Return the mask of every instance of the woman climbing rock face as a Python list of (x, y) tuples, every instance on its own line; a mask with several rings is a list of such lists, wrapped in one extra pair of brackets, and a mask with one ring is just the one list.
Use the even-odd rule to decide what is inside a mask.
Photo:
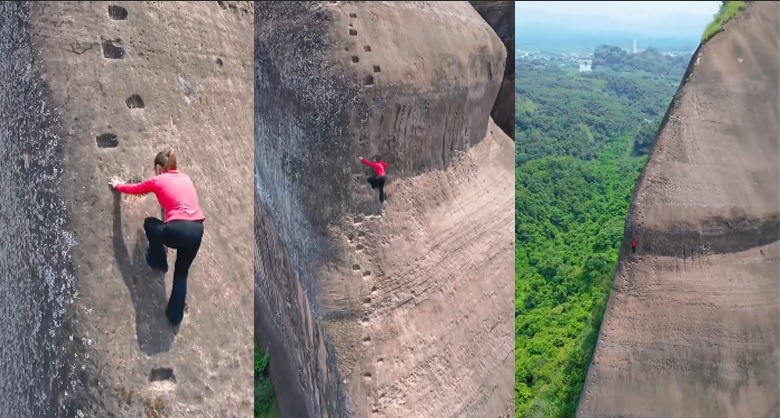
[(165, 151), (157, 154), (154, 160), (154, 176), (140, 183), (134, 184), (126, 184), (116, 176), (110, 178), (109, 183), (119, 193), (135, 195), (154, 193), (165, 213), (165, 221), (150, 216), (144, 220), (144, 228), (149, 244), (146, 257), (147, 264), (153, 269), (166, 273), (168, 269), (165, 246), (177, 250), (171, 293), (166, 310), (166, 315), (171, 324), (175, 327), (181, 323), (184, 314), (186, 297), (188, 271), (197, 254), (201, 244), (204, 231), (204, 215), (200, 212), (198, 195), (190, 178), (185, 174), (178, 171), (176, 157), (173, 151)]
[(375, 156), (373, 162), (369, 161), (362, 157), (358, 157), (362, 163), (372, 168), (375, 172), (375, 176), (366, 179), (373, 189), (379, 189), (379, 197), (380, 203), (383, 203), (385, 199), (384, 187), (386, 178), (385, 176), (387, 165), (387, 163), (380, 160), (379, 156)]

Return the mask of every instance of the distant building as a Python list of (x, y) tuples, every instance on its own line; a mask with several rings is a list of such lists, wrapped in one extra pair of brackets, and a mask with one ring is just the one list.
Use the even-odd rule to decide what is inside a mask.
[(579, 67), (579, 71), (580, 73), (587, 72), (591, 72), (592, 70), (591, 65), (592, 67), (592, 60), (580, 60), (578, 61)]
[(631, 52), (632, 54), (636, 54), (638, 52), (637, 45), (637, 40), (633, 38)]

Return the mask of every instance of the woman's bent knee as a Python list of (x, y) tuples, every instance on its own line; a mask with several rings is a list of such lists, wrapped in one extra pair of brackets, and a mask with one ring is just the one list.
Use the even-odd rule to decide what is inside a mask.
[(158, 218), (154, 217), (148, 217), (144, 219), (144, 223), (143, 225), (145, 229), (158, 225), (162, 223)]

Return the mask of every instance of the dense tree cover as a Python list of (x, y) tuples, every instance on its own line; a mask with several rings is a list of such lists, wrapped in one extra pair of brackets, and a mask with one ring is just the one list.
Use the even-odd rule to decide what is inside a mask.
[(520, 60), (516, 68), (516, 139), (516, 417), (573, 418), (595, 344), (615, 267), (630, 198), (660, 122), (685, 70), (683, 65), (674, 73), (619, 72), (603, 70), (580, 74), (575, 70)]
[(649, 73), (621, 73), (610, 71), (595, 71), (591, 73), (579, 73), (574, 70), (521, 60), (517, 63), (516, 146), (516, 163), (521, 164), (533, 159), (554, 156), (570, 156), (585, 160), (594, 159), (613, 144), (632, 146), (636, 155), (641, 156), (648, 152), (656, 130), (686, 68), (670, 76), (656, 75)]
[(595, 48), (593, 56), (592, 67), (594, 70), (601, 69), (607, 69), (618, 72), (647, 72), (660, 75), (667, 75), (680, 73), (684, 73), (690, 60), (690, 55), (676, 55), (672, 56), (662, 54), (660, 50), (652, 47), (637, 53), (630, 53), (617, 46), (601, 45)]
[(254, 414), (255, 418), (278, 418), (275, 401), (274, 390), (270, 379), (267, 374), (267, 369), (269, 361), (268, 355), (260, 350), (255, 343), (254, 352)]

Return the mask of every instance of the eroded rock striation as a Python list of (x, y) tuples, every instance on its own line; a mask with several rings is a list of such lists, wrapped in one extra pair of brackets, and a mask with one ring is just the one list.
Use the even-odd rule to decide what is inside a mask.
[[(271, 371), (282, 416), (307, 417), (383, 416), (387, 417), (513, 416), (513, 196), (514, 144), (489, 118), (502, 81), (507, 53), (501, 41), (468, 2), (269, 2), (256, 5), (255, 61), (256, 289), (256, 330), (271, 356)], [(366, 181), (366, 169), (356, 157), (379, 155), (390, 165), (384, 214)]]

